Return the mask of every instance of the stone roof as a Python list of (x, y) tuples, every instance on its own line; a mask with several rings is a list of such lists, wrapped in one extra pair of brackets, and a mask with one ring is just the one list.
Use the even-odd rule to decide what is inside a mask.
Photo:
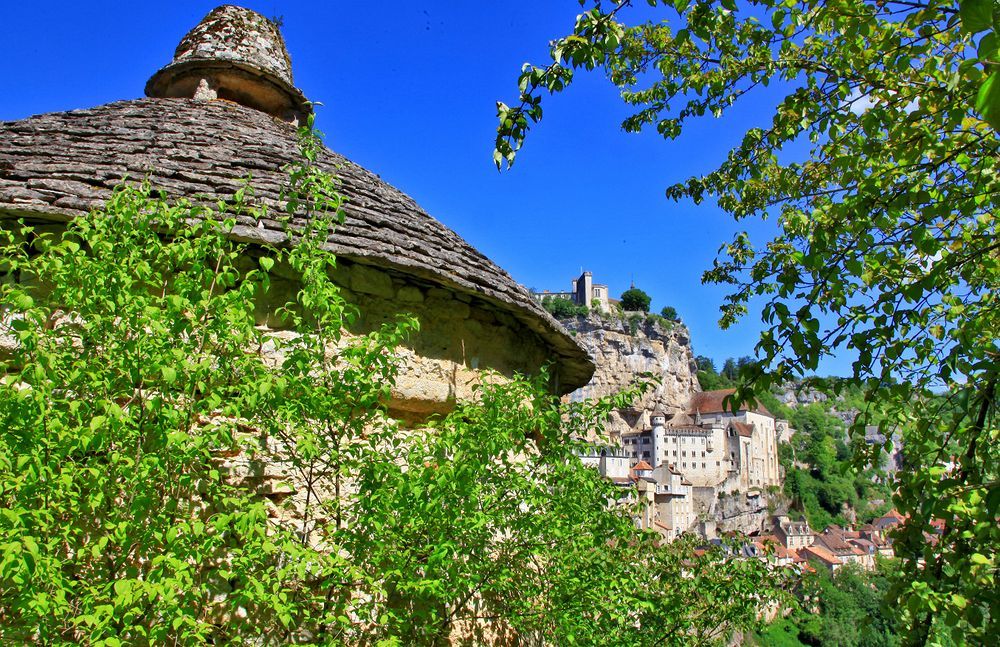
[[(0, 216), (66, 220), (100, 206), (125, 177), (137, 180), (147, 177), (154, 188), (207, 205), (232, 197), (244, 178), (252, 176), (256, 200), (278, 211), (281, 204), (279, 195), (285, 179), (284, 166), (298, 156), (296, 128), (259, 110), (226, 101), (205, 101), (190, 99), (141, 99), (114, 103), (90, 109), (46, 114), (12, 122), (0, 122)], [(328, 249), (342, 258), (384, 268), (477, 297), (521, 322), (551, 348), (557, 360), (559, 391), (564, 394), (587, 383), (594, 371), (594, 361), (542, 307), (510, 276), (441, 223), (427, 214), (411, 199), (370, 172), (324, 148), (317, 163), (340, 178), (342, 194), (347, 195), (346, 220), (329, 238)], [(252, 243), (281, 243), (286, 239), (279, 221), (241, 216), (233, 236)]]
[[(731, 407), (723, 404), (725, 398), (734, 394), (737, 389), (722, 389), (710, 391), (700, 392), (693, 394), (688, 414), (702, 413), (700, 414), (713, 413), (732, 413)], [(763, 404), (758, 402), (756, 407), (751, 408), (744, 404), (737, 411), (751, 411), (772, 417), (774, 417), (766, 408)]]

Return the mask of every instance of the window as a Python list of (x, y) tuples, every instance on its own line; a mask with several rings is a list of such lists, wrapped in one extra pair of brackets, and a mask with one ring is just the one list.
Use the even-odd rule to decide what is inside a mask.
[(701, 456), (702, 458), (706, 457), (706, 452), (704, 451), (701, 452)]

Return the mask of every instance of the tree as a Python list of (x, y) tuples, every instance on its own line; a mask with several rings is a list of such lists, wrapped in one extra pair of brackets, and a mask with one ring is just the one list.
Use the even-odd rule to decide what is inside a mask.
[(664, 306), (661, 310), (660, 315), (665, 319), (669, 321), (678, 321), (679, 319), (677, 312), (675, 308), (671, 306)]
[[(862, 387), (866, 403), (851, 430), (857, 436), (870, 421), (886, 432), (900, 430), (914, 464), (897, 476), (895, 504), (909, 519), (896, 541), (903, 565), (891, 594), (906, 617), (907, 640), (921, 645), (941, 626), (974, 643), (996, 633), (1000, 609), (995, 591), (1000, 527), (995, 522), (1000, 505), (1000, 447), (996, 442), (1000, 268), (995, 214), (1000, 198), (1000, 140), (1000, 78), (996, 3), (988, 0), (932, 1), (757, 2), (750, 8), (730, 0), (661, 2), (666, 15), (629, 25), (627, 1), (588, 3), (569, 35), (551, 42), (551, 65), (523, 67), (518, 104), (498, 104), (497, 165), (511, 164), (531, 125), (542, 117), (542, 93), (565, 90), (577, 69), (602, 69), (634, 112), (621, 125), (630, 132), (651, 126), (668, 140), (678, 136), (690, 118), (727, 115), (743, 97), (768, 84), (780, 94), (768, 127), (750, 129), (714, 171), (673, 184), (666, 192), (671, 199), (713, 199), (737, 220), (772, 215), (778, 218), (780, 234), (761, 247), (739, 233), (703, 278), (733, 287), (722, 308), (721, 326), (729, 326), (745, 313), (750, 299), (762, 297), (764, 329), (737, 400), (747, 399), (779, 382), (810, 376), (824, 356), (847, 350), (856, 356), (851, 375), (831, 388)], [(923, 535), (935, 518), (946, 522), (933, 550), (928, 549)], [(807, 159), (781, 153), (792, 146), (808, 149)], [(859, 461), (874, 461), (879, 448), (860, 454)]]
[(699, 371), (704, 371), (710, 373), (716, 373), (716, 370), (714, 362), (710, 357), (700, 355), (696, 357), (696, 364)]
[(543, 307), (555, 318), (566, 318), (584, 315), (588, 314), (588, 308), (584, 305), (579, 306), (569, 299), (561, 297), (545, 297), (542, 302)]
[[(550, 377), (484, 376), (476, 401), (459, 403), (454, 412), (404, 433), (384, 410), (401, 363), (394, 350), (416, 323), (404, 318), (365, 336), (349, 336), (344, 328), (356, 313), (329, 278), (336, 259), (324, 249), (331, 229), (342, 217), (335, 181), (314, 165), (318, 141), (307, 132), (302, 141), (304, 161), (291, 167), (284, 215), (249, 208), (249, 185), (214, 210), (159, 199), (148, 186), (119, 188), (103, 209), (69, 223), (57, 233), (22, 222), (0, 222), (0, 330), (10, 354), (0, 357), (0, 641), (5, 644), (359, 644), (440, 644), (459, 633), (481, 642), (515, 635), (550, 644), (583, 643), (646, 644), (652, 631), (663, 644), (724, 644), (728, 633), (752, 628), (777, 594), (764, 564), (717, 550), (699, 558), (690, 542), (663, 545), (655, 534), (638, 530), (618, 488), (581, 464), (579, 439), (638, 394), (634, 391), (592, 403), (562, 403), (549, 392)], [(267, 216), (286, 222), (287, 244), (252, 248), (229, 236), (238, 216)], [(256, 326), (256, 306), (274, 301), (270, 273), (277, 268), (298, 277), (298, 290), (276, 311), (289, 328), (278, 336)]]
[(626, 312), (637, 311), (648, 312), (650, 307), (651, 297), (640, 289), (633, 287), (621, 294), (620, 300), (622, 307)]
[(735, 380), (738, 376), (739, 371), (736, 360), (733, 358), (727, 358), (724, 363), (723, 368), (720, 374), (730, 380)]

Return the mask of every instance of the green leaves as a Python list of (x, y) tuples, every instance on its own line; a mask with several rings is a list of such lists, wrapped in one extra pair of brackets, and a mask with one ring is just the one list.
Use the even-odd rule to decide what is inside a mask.
[[(738, 233), (703, 279), (732, 287), (721, 308), (720, 325), (727, 328), (759, 301), (765, 328), (757, 347), (758, 359), (739, 395), (746, 398), (778, 381), (808, 376), (826, 355), (848, 353), (856, 357), (846, 383), (865, 391), (865, 407), (852, 428), (857, 435), (873, 421), (900, 430), (907, 448), (907, 469), (897, 475), (895, 504), (912, 519), (896, 552), (904, 559), (893, 605), (903, 610), (910, 642), (921, 645), (955, 626), (969, 642), (985, 641), (996, 632), (995, 581), (969, 555), (991, 556), (1000, 545), (1000, 531), (984, 505), (998, 477), (996, 385), (999, 323), (996, 296), (1000, 280), (995, 213), (1000, 205), (1000, 92), (997, 31), (1000, 14), (993, 0), (929, 3), (911, 5), (853, 0), (836, 3), (766, 1), (747, 13), (733, 2), (663, 3), (671, 24), (655, 19), (627, 26), (624, 8), (596, 3), (566, 41), (590, 50), (586, 59), (555, 58), (547, 70), (573, 70), (595, 60), (634, 111), (622, 124), (629, 132), (653, 125), (667, 140), (680, 136), (688, 120), (710, 114), (718, 116), (765, 84), (776, 98), (767, 128), (750, 130), (716, 169), (699, 177), (674, 180), (666, 197), (698, 203), (711, 197), (737, 220), (780, 214), (780, 232), (771, 241), (753, 241)], [(522, 145), (526, 131), (500, 125), (497, 139), (506, 138), (508, 158)], [(601, 40), (587, 25), (617, 23), (626, 35), (620, 42)], [(543, 93), (530, 83), (521, 88), (521, 104), (537, 107)], [(922, 532), (939, 520), (948, 521), (931, 549)], [(786, 148), (807, 152), (803, 161), (786, 162)]]
[(989, 74), (983, 82), (978, 91), (976, 97), (975, 106), (978, 112), (996, 129), (1000, 130), (1000, 69)]
[(976, 33), (988, 29), (993, 25), (996, 8), (996, 4), (994, 0), (961, 0), (959, 3), (959, 14), (961, 18), (962, 25), (962, 29), (969, 33)]

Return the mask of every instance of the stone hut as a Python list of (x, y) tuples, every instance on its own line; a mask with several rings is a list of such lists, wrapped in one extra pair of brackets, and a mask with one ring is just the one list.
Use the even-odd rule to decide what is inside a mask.
[[(180, 43), (171, 62), (148, 80), (145, 98), (0, 123), (0, 219), (19, 218), (54, 227), (101, 205), (122, 180), (147, 177), (152, 186), (170, 196), (208, 205), (231, 198), (246, 177), (251, 177), (257, 201), (277, 211), (285, 178), (283, 168), (298, 155), (296, 126), (311, 109), (302, 92), (293, 86), (290, 60), (277, 26), (253, 11), (229, 5), (212, 10)], [(402, 351), (405, 363), (390, 403), (390, 414), (412, 421), (450, 409), (456, 399), (467, 397), (482, 368), (505, 374), (537, 372), (546, 362), (553, 366), (552, 392), (562, 395), (586, 384), (595, 370), (589, 355), (508, 274), (419, 207), (414, 201), (370, 172), (324, 148), (318, 163), (339, 178), (346, 202), (346, 221), (328, 238), (328, 250), (338, 256), (337, 282), (363, 315), (354, 332), (363, 333), (404, 312), (418, 317), (420, 329)], [(248, 243), (281, 243), (286, 237), (277, 220), (239, 218), (233, 236)], [(259, 324), (280, 327), (266, 306), (259, 309)], [(279, 275), (274, 281), (293, 291), (296, 277)]]

